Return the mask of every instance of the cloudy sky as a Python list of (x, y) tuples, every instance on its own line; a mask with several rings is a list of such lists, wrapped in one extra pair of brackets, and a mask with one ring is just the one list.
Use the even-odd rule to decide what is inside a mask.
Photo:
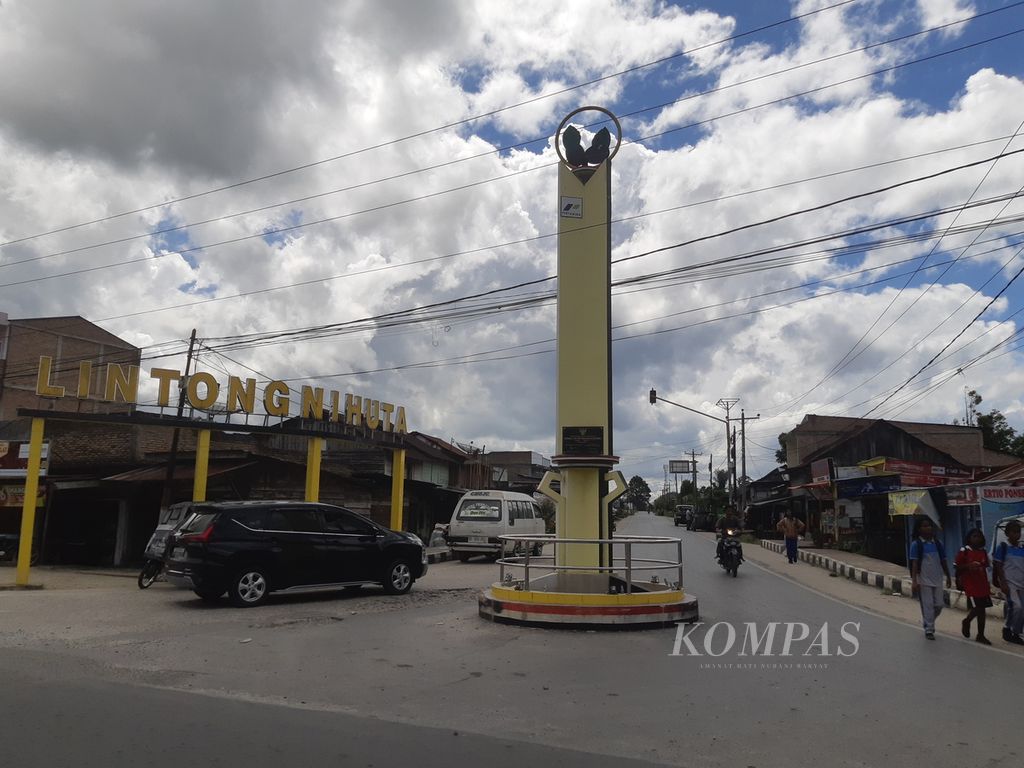
[[(722, 397), (760, 418), (748, 427), (748, 475), (770, 471), (778, 437), (808, 413), (948, 422), (963, 415), (966, 386), (1024, 430), (1024, 365), (1017, 336), (1024, 295), (1015, 277), (1024, 264), (1024, 135), (1024, 3), (997, 0), (848, 0), (663, 2), (454, 0), (315, 2), (104, 0), (0, 0), (0, 309), (13, 318), (80, 314), (144, 349), (144, 366), (182, 367), (185, 341), (193, 327), (202, 341), (199, 369), (316, 384), (406, 405), (410, 428), (492, 449), (532, 449), (549, 456), (554, 448), (555, 305), (556, 158), (551, 136), (564, 116), (582, 105), (601, 105), (620, 116), (624, 143), (613, 164), (614, 444), (625, 476), (642, 475), (659, 492), (666, 461), (696, 451), (719, 467), (725, 455), (724, 428), (711, 419), (647, 399), (648, 391), (720, 418)], [(586, 133), (600, 128), (599, 113), (577, 118)]]

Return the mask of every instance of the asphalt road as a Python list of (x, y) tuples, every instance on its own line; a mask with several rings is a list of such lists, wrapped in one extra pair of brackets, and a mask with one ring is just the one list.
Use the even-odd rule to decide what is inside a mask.
[[(681, 638), (676, 630), (606, 633), (527, 629), (489, 624), (476, 615), (475, 590), (496, 578), (496, 566), (482, 562), (440, 564), (404, 599), (377, 594), (280, 598), (263, 608), (244, 610), (208, 606), (162, 584), (143, 592), (123, 583), (109, 589), (0, 594), (0, 746), (21, 765), (262, 765), (335, 763), (345, 765), (524, 765), (845, 766), (1018, 764), (1021, 658), (946, 636), (929, 643), (917, 627), (838, 602), (748, 561), (733, 579), (713, 563), (714, 542), (673, 527), (669, 519), (640, 514), (622, 524), (620, 532), (683, 536), (686, 590), (700, 597), (703, 623)], [(741, 655), (748, 623), (760, 637), (776, 622), (770, 655)], [(729, 627), (738, 634), (730, 648)]]

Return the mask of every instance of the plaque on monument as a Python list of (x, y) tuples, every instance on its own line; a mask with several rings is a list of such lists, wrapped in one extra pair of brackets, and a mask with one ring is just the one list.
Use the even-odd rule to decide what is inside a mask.
[(600, 426), (570, 426), (562, 428), (562, 454), (572, 456), (599, 456), (604, 454), (604, 429)]

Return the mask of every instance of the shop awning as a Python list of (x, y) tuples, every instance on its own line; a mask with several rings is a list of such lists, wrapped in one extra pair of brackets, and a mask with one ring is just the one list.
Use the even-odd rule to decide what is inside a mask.
[(791, 500), (792, 496), (784, 496), (761, 501), (748, 503), (747, 507), (755, 507), (780, 504), (786, 504)]
[(912, 490), (891, 492), (888, 495), (889, 512), (891, 516), (916, 515), (925, 515), (941, 528), (941, 524), (937, 510), (927, 489)]
[[(103, 478), (106, 482), (133, 483), (162, 482), (166, 479), (167, 465), (163, 464), (132, 470)], [(208, 476), (211, 477), (240, 469), (257, 463), (249, 461), (250, 462), (211, 463), (208, 469)], [(194, 480), (194, 465), (190, 460), (175, 465), (173, 480)]]

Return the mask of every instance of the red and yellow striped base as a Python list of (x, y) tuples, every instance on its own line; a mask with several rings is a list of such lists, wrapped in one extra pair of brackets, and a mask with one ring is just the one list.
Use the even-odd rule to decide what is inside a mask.
[(479, 612), (482, 617), (498, 623), (573, 629), (639, 629), (669, 627), (681, 622), (691, 622), (699, 620), (698, 598), (676, 589), (650, 593), (607, 594), (561, 593), (513, 590), (496, 584), (481, 593), (478, 599)]

